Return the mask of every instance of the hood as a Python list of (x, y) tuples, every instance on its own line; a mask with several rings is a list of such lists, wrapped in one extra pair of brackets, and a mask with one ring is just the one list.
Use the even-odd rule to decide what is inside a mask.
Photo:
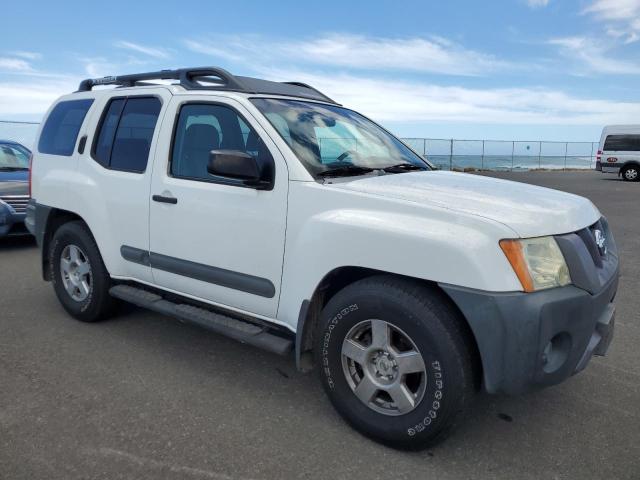
[(0, 171), (0, 197), (10, 195), (28, 195), (28, 171)]
[(588, 199), (575, 195), (542, 187), (477, 175), (440, 171), (427, 171), (366, 177), (334, 184), (331, 187), (421, 204), (431, 205), (490, 219), (508, 226), (522, 238), (566, 233), (578, 230), (595, 223), (601, 216), (597, 209)]

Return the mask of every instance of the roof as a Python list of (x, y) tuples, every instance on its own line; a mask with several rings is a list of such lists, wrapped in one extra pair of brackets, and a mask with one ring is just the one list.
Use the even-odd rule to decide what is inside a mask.
[(158, 80), (178, 80), (180, 86), (188, 90), (200, 90), (229, 91), (253, 94), (264, 94), (279, 95), (316, 100), (331, 103), (338, 105), (338, 103), (311, 86), (300, 82), (277, 82), (242, 76), (236, 76), (219, 67), (198, 67), (133, 74), (84, 79), (78, 87), (78, 92), (91, 91), (94, 86), (103, 85), (114, 85), (123, 87), (146, 86), (150, 85), (149, 81)]

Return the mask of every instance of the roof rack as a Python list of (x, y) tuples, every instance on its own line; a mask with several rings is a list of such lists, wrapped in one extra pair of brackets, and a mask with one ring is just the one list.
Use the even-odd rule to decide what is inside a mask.
[(78, 92), (91, 91), (93, 87), (101, 85), (114, 85), (122, 87), (128, 87), (149, 85), (148, 80), (179, 80), (179, 85), (188, 90), (211, 90), (232, 91), (253, 94), (271, 94), (297, 97), (318, 100), (339, 105), (339, 104), (313, 87), (300, 82), (274, 82), (250, 77), (236, 76), (221, 68), (215, 67), (200, 67), (196, 68), (188, 68), (115, 76), (110, 76), (99, 78), (91, 78), (81, 81)]

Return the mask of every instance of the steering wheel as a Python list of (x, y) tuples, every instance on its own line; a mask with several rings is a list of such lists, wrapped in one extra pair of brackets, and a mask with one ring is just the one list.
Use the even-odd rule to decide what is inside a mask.
[(337, 157), (336, 162), (340, 162), (344, 161), (344, 159), (350, 156), (358, 156), (358, 152), (353, 150), (348, 150), (344, 152)]

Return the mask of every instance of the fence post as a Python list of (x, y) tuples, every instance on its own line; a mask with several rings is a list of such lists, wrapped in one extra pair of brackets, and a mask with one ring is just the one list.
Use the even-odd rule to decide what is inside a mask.
[(426, 156), (426, 144), (427, 140), (425, 137), (423, 140), (423, 156)]
[(515, 145), (515, 141), (512, 141), (512, 147), (511, 164), (511, 172), (513, 172), (514, 164), (514, 157)]
[(563, 171), (566, 171), (567, 158), (568, 146), (568, 142), (565, 142), (565, 149), (564, 162), (564, 166)]
[(454, 170), (453, 169), (452, 167), (453, 149), (453, 145), (454, 139), (451, 139), (450, 142), (450, 171)]
[(592, 169), (595, 168), (591, 165), (593, 165), (593, 160), (594, 156), (593, 154), (594, 146), (594, 142), (591, 142), (591, 149), (590, 158), (590, 162), (589, 166), (591, 170)]
[(484, 170), (484, 164), (485, 146), (485, 140), (482, 140), (482, 149), (481, 166), (481, 170)]
[(539, 170), (541, 170), (541, 151), (542, 141), (540, 141), (539, 144), (539, 153), (538, 157), (539, 163)]

